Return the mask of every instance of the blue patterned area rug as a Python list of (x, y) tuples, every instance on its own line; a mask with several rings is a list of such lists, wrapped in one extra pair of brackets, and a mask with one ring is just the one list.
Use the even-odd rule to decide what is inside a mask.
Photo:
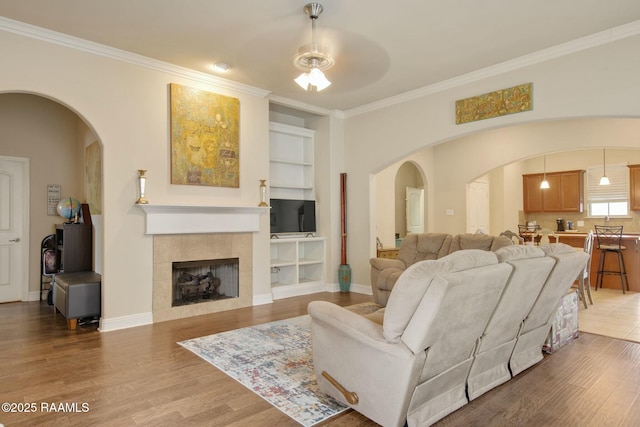
[(240, 329), (179, 342), (179, 344), (199, 356), (259, 395), (287, 415), (304, 426), (312, 426), (346, 410), (346, 407), (319, 391), (313, 369), (310, 336), (310, 317), (307, 315)]

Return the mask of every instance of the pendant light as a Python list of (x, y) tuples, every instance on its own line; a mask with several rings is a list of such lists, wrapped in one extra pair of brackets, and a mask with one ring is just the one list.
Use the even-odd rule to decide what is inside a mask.
[(603, 147), (603, 176), (600, 178), (599, 185), (603, 186), (607, 185), (611, 185), (610, 184), (609, 178), (606, 175), (606, 165), (605, 154), (605, 150)]
[(543, 169), (544, 171), (543, 180), (540, 185), (540, 189), (549, 189), (550, 187), (549, 183), (546, 178), (546, 156), (543, 156)]

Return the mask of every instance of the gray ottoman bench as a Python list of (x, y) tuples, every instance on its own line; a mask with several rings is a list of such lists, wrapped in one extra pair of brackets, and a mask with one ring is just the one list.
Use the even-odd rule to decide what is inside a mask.
[(91, 271), (84, 272), (62, 273), (55, 276), (55, 282), (53, 296), (55, 309), (62, 313), (67, 320), (69, 329), (74, 330), (77, 325), (77, 319), (87, 317), (100, 316), (101, 312), (101, 275)]

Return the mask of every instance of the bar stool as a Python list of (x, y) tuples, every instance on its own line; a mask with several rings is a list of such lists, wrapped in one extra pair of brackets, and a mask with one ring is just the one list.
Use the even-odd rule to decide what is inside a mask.
[[(622, 234), (623, 226), (603, 226), (595, 225), (597, 247), (600, 251), (598, 270), (596, 280), (596, 292), (598, 287), (602, 288), (603, 275), (616, 275), (620, 276), (621, 283), (623, 294), (625, 293), (625, 281), (627, 290), (629, 290), (628, 279), (623, 257), (621, 252), (627, 248), (622, 245)], [(616, 253), (618, 261), (619, 270), (605, 270), (605, 261), (607, 253)]]

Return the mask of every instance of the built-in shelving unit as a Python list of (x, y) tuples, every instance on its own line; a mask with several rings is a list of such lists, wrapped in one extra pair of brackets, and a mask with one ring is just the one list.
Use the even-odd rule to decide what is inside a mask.
[[(314, 200), (314, 130), (274, 122), (270, 122), (270, 176), (269, 180), (270, 198), (276, 199)], [(278, 299), (325, 291), (326, 287), (325, 271), (326, 253), (326, 239), (322, 237), (303, 237), (282, 236), (271, 239), (270, 250), (271, 287), (273, 298)]]
[(314, 196), (314, 137), (315, 131), (308, 129), (272, 122), (270, 122), (270, 198), (313, 200)]
[(314, 237), (271, 239), (270, 252), (271, 283), (273, 298), (278, 299), (294, 296), (324, 291), (326, 284), (325, 276), (326, 239), (322, 237)]

